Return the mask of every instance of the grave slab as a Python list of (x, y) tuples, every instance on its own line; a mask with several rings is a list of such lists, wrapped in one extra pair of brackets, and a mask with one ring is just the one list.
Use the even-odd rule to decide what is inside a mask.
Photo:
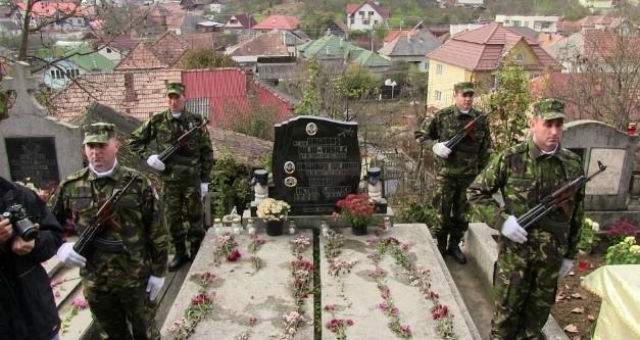
[[(327, 241), (323, 236), (320, 241), (322, 284), (322, 306), (337, 305), (339, 310), (334, 315), (323, 310), (322, 320), (323, 324), (323, 339), (334, 339), (335, 335), (324, 326), (332, 317), (353, 320), (355, 324), (347, 329), (347, 337), (351, 339), (391, 339), (396, 337), (387, 326), (388, 319), (378, 306), (382, 301), (376, 282), (368, 274), (376, 268), (367, 255), (374, 251), (373, 247), (367, 244), (367, 239), (372, 236), (353, 236), (349, 229), (341, 229), (346, 239), (338, 260), (357, 261), (352, 270), (341, 278), (342, 283), (328, 272), (329, 264), (326, 259), (324, 246)], [(432, 290), (439, 294), (441, 304), (447, 305), (453, 315), (454, 329), (458, 339), (480, 339), (479, 333), (469, 314), (467, 309), (425, 224), (400, 224), (391, 229), (383, 237), (393, 236), (402, 242), (407, 242), (411, 245), (410, 254), (416, 266), (430, 269)], [(392, 298), (399, 310), (402, 324), (408, 324), (411, 328), (414, 339), (439, 339), (435, 329), (435, 323), (431, 317), (432, 303), (424, 298), (416, 287), (410, 285), (402, 275), (400, 267), (387, 254), (379, 264), (388, 273), (385, 282), (390, 289)]]
[[(239, 261), (230, 263), (225, 261), (216, 266), (214, 258), (216, 234), (213, 229), (209, 229), (200, 249), (174, 302), (161, 329), (162, 339), (171, 339), (173, 335), (168, 331), (174, 322), (182, 317), (192, 298), (197, 292), (199, 287), (193, 279), (194, 275), (208, 271), (223, 279), (215, 282), (210, 291), (214, 291), (213, 309), (198, 326), (190, 339), (232, 339), (248, 330), (254, 339), (279, 339), (283, 334), (283, 316), (296, 309), (294, 301), (290, 293), (289, 283), (291, 276), (289, 263), (294, 260), (289, 241), (299, 235), (305, 235), (313, 240), (311, 231), (300, 231), (295, 235), (272, 237), (262, 234), (258, 234), (267, 241), (256, 254), (264, 261), (265, 266), (257, 272), (254, 271), (247, 248), (249, 241), (249, 234), (236, 235), (242, 257)], [(305, 300), (304, 308), (308, 323), (297, 332), (295, 339), (313, 339), (313, 296)], [(312, 247), (309, 247), (303, 257), (312, 262)], [(252, 317), (256, 318), (255, 326), (247, 327), (248, 321)]]

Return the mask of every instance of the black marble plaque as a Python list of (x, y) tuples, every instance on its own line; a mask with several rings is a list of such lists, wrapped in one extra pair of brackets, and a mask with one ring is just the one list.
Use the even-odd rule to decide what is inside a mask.
[(11, 178), (14, 181), (26, 181), (27, 179), (39, 188), (48, 188), (59, 183), (59, 173), (55, 145), (55, 139), (52, 137), (27, 137), (23, 138), (6, 138), (5, 142)]
[(324, 215), (334, 212), (336, 202), (348, 194), (357, 192), (361, 173), (361, 160), (357, 135), (357, 122), (343, 122), (311, 116), (299, 116), (275, 126), (275, 139), (272, 162), (272, 169), (275, 188), (269, 193), (272, 197), (286, 201), (292, 206), (290, 215)]

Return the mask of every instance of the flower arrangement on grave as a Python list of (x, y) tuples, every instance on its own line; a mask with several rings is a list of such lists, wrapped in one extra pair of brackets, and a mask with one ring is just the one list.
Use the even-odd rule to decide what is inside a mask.
[(269, 236), (278, 236), (283, 234), (283, 224), (286, 219), (291, 206), (283, 201), (270, 198), (266, 198), (259, 203), (257, 209), (257, 216), (267, 222), (267, 226), (266, 231)]
[(615, 264), (640, 264), (640, 245), (636, 244), (636, 240), (634, 236), (629, 236), (617, 244), (609, 247), (606, 254), (606, 263), (610, 265)]
[(367, 256), (377, 268), (368, 274), (377, 282), (383, 301), (378, 307), (387, 315), (390, 320), (388, 327), (399, 337), (404, 338), (411, 337), (411, 331), (408, 325), (402, 325), (398, 317), (399, 313), (391, 297), (391, 293), (388, 287), (384, 283), (384, 279), (387, 274), (379, 265), (383, 257), (388, 254), (393, 258), (396, 264), (402, 268), (410, 285), (416, 287), (423, 297), (432, 303), (431, 314), (431, 319), (436, 322), (435, 329), (440, 338), (447, 340), (456, 338), (453, 321), (453, 315), (450, 311), (448, 306), (440, 303), (439, 298), (439, 294), (432, 289), (431, 282), (431, 273), (428, 269), (417, 267), (409, 255), (410, 245), (399, 240), (393, 237), (378, 239), (374, 238), (367, 241), (368, 244), (376, 250)]
[(333, 318), (326, 323), (326, 328), (336, 335), (336, 339), (341, 340), (347, 340), (346, 332), (347, 328), (354, 324), (353, 320), (349, 319), (341, 319)]
[(82, 297), (76, 297), (71, 303), (72, 307), (71, 311), (66, 315), (61, 324), (61, 333), (66, 334), (69, 330), (72, 321), (75, 316), (82, 310), (86, 309), (88, 306), (88, 302)]
[(227, 262), (235, 262), (239, 260), (242, 256), (238, 248), (238, 243), (234, 237), (231, 233), (226, 232), (216, 238), (215, 244), (216, 243), (214, 255), (215, 255), (215, 261), (218, 265), (221, 258), (225, 258)]
[(258, 205), (257, 210), (257, 215), (258, 217), (268, 221), (281, 221), (285, 220), (287, 216), (290, 209), (290, 205), (282, 200), (278, 200), (271, 198), (266, 198), (261, 201)]
[(192, 336), (195, 332), (197, 326), (207, 315), (213, 308), (213, 300), (215, 296), (215, 292), (209, 292), (209, 288), (218, 278), (216, 275), (210, 272), (205, 272), (192, 275), (191, 278), (196, 281), (199, 287), (196, 295), (193, 296), (188, 307), (185, 310), (182, 318), (174, 322), (172, 326), (169, 329), (169, 333), (173, 334), (173, 339), (180, 340), (185, 340)]
[(266, 240), (256, 235), (251, 235), (249, 243), (247, 246), (247, 250), (250, 255), (250, 259), (255, 272), (257, 272), (265, 266), (264, 261), (256, 254), (265, 242), (266, 244)]
[(375, 209), (375, 205), (369, 198), (368, 194), (364, 193), (362, 194), (350, 194), (343, 199), (337, 201), (336, 205), (338, 209), (337, 217), (346, 221), (351, 225), (353, 234), (356, 235), (365, 235), (367, 232), (367, 226), (372, 222)]
[(305, 301), (313, 292), (313, 284), (314, 266), (312, 261), (304, 257), (303, 254), (311, 245), (311, 241), (309, 237), (305, 235), (300, 235), (290, 241), (292, 255), (296, 258), (290, 264), (290, 271), (291, 275), (290, 288), (291, 294), (294, 300), (295, 309), (283, 316), (284, 322), (284, 331), (281, 339), (293, 339), (297, 333), (298, 329), (306, 323), (306, 319), (304, 315), (304, 307)]

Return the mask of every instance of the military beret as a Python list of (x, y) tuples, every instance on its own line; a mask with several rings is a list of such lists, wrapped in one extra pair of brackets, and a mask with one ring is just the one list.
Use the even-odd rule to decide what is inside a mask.
[(469, 92), (473, 93), (475, 92), (474, 88), (474, 84), (471, 82), (461, 82), (454, 85), (454, 91), (457, 93), (469, 93)]
[(173, 83), (169, 83), (166, 85), (167, 91), (167, 95), (173, 94), (177, 94), (180, 95), (184, 94), (185, 88), (185, 86), (181, 83), (175, 82), (171, 82)]
[(565, 103), (557, 99), (550, 98), (546, 98), (540, 100), (533, 103), (530, 110), (533, 116), (543, 118), (544, 120), (565, 119)]
[(108, 143), (109, 139), (115, 135), (115, 126), (110, 123), (101, 122), (97, 122), (84, 127), (85, 132), (84, 137), (83, 144), (94, 143), (104, 144)]

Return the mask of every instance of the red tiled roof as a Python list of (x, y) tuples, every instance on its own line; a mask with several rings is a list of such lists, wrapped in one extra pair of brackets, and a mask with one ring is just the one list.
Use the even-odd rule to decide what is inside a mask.
[(149, 44), (142, 42), (137, 45), (126, 57), (122, 59), (115, 69), (118, 70), (138, 70), (147, 69), (166, 68), (175, 66), (187, 50), (191, 48), (214, 48), (214, 36), (210, 33), (200, 33), (177, 36), (174, 32), (166, 31), (155, 43)]
[(283, 31), (275, 31), (264, 34), (261, 34), (253, 38), (242, 43), (235, 47), (229, 55), (234, 56), (279, 56), (289, 56), (289, 50), (283, 40)]
[(165, 90), (165, 83), (181, 81), (181, 70), (163, 69), (160, 70), (148, 70), (141, 72), (87, 73), (78, 78), (53, 98), (53, 114), (57, 117), (64, 120), (70, 120), (85, 113), (88, 106), (95, 102), (112, 107), (116, 110), (127, 114), (141, 120), (148, 118), (151, 114), (166, 109)]
[(238, 68), (220, 68), (207, 70), (190, 70), (182, 72), (182, 81), (186, 88), (185, 95), (188, 99), (207, 99), (209, 103), (209, 118), (213, 126), (230, 127), (239, 114), (249, 113), (251, 106), (247, 93), (253, 90), (257, 101), (262, 107), (272, 107), (276, 112), (277, 121), (285, 120), (291, 116), (292, 109), (286, 101), (250, 78)]
[[(551, 56), (550, 56), (534, 41), (529, 38), (499, 24), (494, 22), (483, 26), (475, 30), (462, 32), (454, 36), (437, 49), (427, 54), (427, 58), (455, 65), (469, 70), (480, 71), (493, 70), (497, 68), (503, 54), (507, 53), (510, 49), (521, 41), (527, 43), (539, 61), (539, 68), (550, 67), (554, 68), (559, 66)], [(527, 65), (530, 67), (534, 65)]]
[(284, 30), (294, 30), (298, 28), (300, 23), (299, 18), (293, 16), (279, 15), (271, 15), (253, 27), (253, 29), (260, 30), (273, 30), (277, 29)]
[(167, 64), (156, 55), (154, 49), (143, 42), (140, 42), (132, 51), (128, 53), (126, 57), (122, 59), (114, 69), (118, 71), (133, 70), (155, 69), (164, 68), (171, 66)]
[(394, 40), (398, 37), (402, 37), (415, 34), (416, 31), (406, 30), (392, 30), (394, 31), (389, 31), (389, 32), (385, 37), (383, 41), (385, 44), (390, 42)]
[[(68, 14), (76, 12), (78, 16), (83, 15), (83, 10), (76, 5), (78, 4), (71, 2), (37, 2), (33, 4), (32, 9), (30, 13), (31, 16), (50, 17), (54, 15), (59, 11)], [(25, 11), (27, 7), (27, 2), (18, 2), (16, 4), (20, 11)]]
[(386, 19), (390, 18), (390, 12), (388, 9), (381, 6), (372, 1), (367, 0), (360, 4), (347, 4), (346, 7), (346, 11), (348, 15), (350, 15), (359, 10), (363, 5), (368, 4), (382, 17)]

